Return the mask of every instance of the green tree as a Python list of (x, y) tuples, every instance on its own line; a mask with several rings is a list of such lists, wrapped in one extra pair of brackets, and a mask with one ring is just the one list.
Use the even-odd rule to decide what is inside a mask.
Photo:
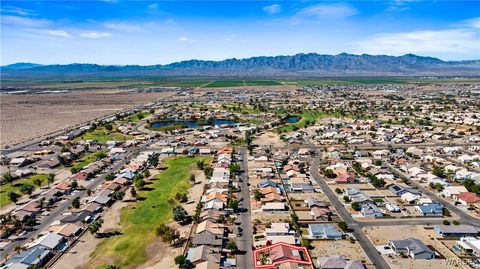
[(73, 208), (79, 208), (80, 206), (80, 199), (81, 198), (77, 197), (73, 199), (71, 204)]
[(230, 240), (226, 245), (225, 247), (233, 252), (236, 252), (238, 249), (236, 242), (234, 240)]
[(343, 193), (343, 192), (340, 188), (336, 188), (335, 191), (338, 195), (339, 194)]
[(130, 193), (132, 197), (137, 198), (137, 194), (138, 195), (135, 187), (133, 185), (130, 190)]
[(24, 184), (22, 185), (21, 185), (19, 189), (21, 193), (26, 194), (28, 194), (30, 197), (35, 189), (34, 186), (33, 186), (29, 184)]
[(50, 184), (54, 183), (55, 178), (55, 174), (53, 173), (49, 173), (47, 176), (47, 180), (49, 187), (50, 185)]
[(213, 172), (213, 168), (209, 166), (205, 166), (203, 170), (206, 178), (210, 178), (212, 176)]
[(337, 224), (339, 228), (340, 229), (345, 232), (348, 231), (348, 224), (344, 221), (339, 221), (341, 222), (337, 222), (339, 223)]
[(109, 131), (111, 131), (113, 128), (112, 124), (105, 124), (105, 129)]
[(10, 184), (14, 181), (13, 177), (10, 172), (7, 172), (3, 174), (2, 177), (2, 181), (6, 184)]
[(235, 210), (238, 209), (239, 203), (239, 201), (237, 199), (233, 198), (231, 200), (230, 198), (227, 204), (227, 207)]
[(195, 184), (196, 180), (195, 175), (193, 174), (191, 174), (189, 178), (189, 181), (193, 184)]
[(94, 221), (93, 221), (88, 228), (88, 229), (92, 235), (96, 235), (100, 229), (103, 224), (103, 219), (98, 219)]
[(260, 191), (259, 189), (255, 189), (254, 194), (254, 198), (256, 201), (260, 201), (264, 196)]
[(181, 221), (185, 220), (188, 214), (187, 212), (182, 206), (178, 205), (173, 208), (173, 219), (178, 222)]
[(330, 169), (324, 169), (323, 172), (324, 176), (328, 178), (334, 178), (335, 176), (334, 172)]
[(114, 179), (116, 177), (112, 174), (107, 174), (106, 176), (105, 174), (105, 179), (106, 181), (110, 181)]
[(432, 170), (432, 174), (433, 174), (441, 178), (444, 178), (445, 176), (445, 169), (442, 167), (437, 165), (433, 165)]
[(41, 178), (37, 177), (36, 176), (33, 180), (33, 182), (36, 186), (41, 187), (41, 186), (43, 182)]
[(146, 169), (143, 175), (145, 176), (143, 177), (148, 179), (151, 175), (150, 171), (147, 169)]
[(183, 267), (186, 263), (186, 257), (183, 255), (179, 255), (174, 258), (174, 260), (175, 264), (181, 266), (179, 267)]
[(18, 193), (10, 191), (10, 192), (7, 193), (7, 198), (12, 202), (15, 204), (17, 204), (15, 203), (19, 200), (17, 199), (21, 196)]
[(76, 180), (72, 180), (70, 184), (70, 186), (73, 190), (74, 189), (78, 188), (78, 182)]
[(360, 211), (361, 209), (361, 205), (357, 202), (353, 202), (351, 205), (352, 209), (354, 209), (356, 211)]

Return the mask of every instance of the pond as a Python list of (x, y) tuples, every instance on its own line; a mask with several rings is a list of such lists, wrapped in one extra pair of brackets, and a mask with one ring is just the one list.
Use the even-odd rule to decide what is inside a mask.
[[(196, 127), (200, 126), (200, 122), (197, 120), (166, 120), (162, 121), (159, 121), (151, 123), (151, 128), (155, 128), (153, 129), (165, 127), (178, 124), (181, 124), (187, 127)], [(212, 125), (221, 125), (228, 124), (230, 125), (239, 123), (233, 120), (223, 119), (213, 119), (212, 121)], [(210, 125), (208, 124), (203, 124), (206, 125)]]
[(291, 116), (286, 118), (285, 117), (284, 122), (289, 123), (294, 123), (299, 121), (299, 117), (295, 116)]

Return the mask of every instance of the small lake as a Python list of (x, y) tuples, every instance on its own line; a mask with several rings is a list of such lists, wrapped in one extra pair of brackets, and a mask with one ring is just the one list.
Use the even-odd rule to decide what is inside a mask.
[[(200, 126), (200, 125), (199, 121), (195, 120), (167, 120), (163, 121), (159, 121), (151, 123), (151, 128), (160, 128), (169, 126), (177, 124), (181, 124), (187, 127), (196, 127)], [(212, 121), (212, 125), (222, 125), (226, 124), (231, 125), (239, 123), (233, 120), (223, 119), (215, 119)]]
[(286, 118), (285, 117), (284, 122), (289, 123), (294, 123), (299, 121), (299, 117), (295, 116), (291, 116)]

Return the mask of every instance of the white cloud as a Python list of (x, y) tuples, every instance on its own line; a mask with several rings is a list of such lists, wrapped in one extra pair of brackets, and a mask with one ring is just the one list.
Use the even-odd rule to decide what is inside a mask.
[(108, 22), (103, 24), (104, 27), (111, 30), (127, 32), (133, 32), (138, 31), (142, 29), (141, 25), (131, 24), (132, 23), (114, 22)]
[(69, 33), (63, 30), (49, 30), (48, 33), (50, 35), (58, 37), (63, 37), (68, 38), (72, 37)]
[(148, 7), (150, 9), (157, 9), (158, 7), (158, 3), (151, 3), (153, 4), (149, 4)]
[(478, 34), (475, 30), (469, 29), (462, 29), (431, 30), (394, 33), (385, 33), (376, 35), (370, 38), (357, 43), (355, 45), (359, 53), (383, 54), (400, 55), (409, 53), (430, 54), (447, 53), (458, 54), (479, 53), (479, 43)]
[(329, 19), (334, 19), (348, 17), (356, 14), (359, 12), (354, 8), (348, 4), (340, 3), (335, 3), (333, 4), (318, 4), (306, 7), (301, 9), (296, 12), (296, 17), (307, 17), (314, 18), (322, 20)]
[(29, 10), (13, 6), (6, 6), (2, 8), (1, 7), (1, 12), (6, 13), (14, 14), (16, 15), (23, 16), (36, 15), (30, 10)]
[(187, 37), (179, 37), (177, 40), (181, 42), (190, 43), (194, 43), (198, 42), (198, 40)]
[(391, 0), (389, 7), (384, 11), (389, 12), (398, 12), (406, 10), (407, 10), (410, 8), (406, 5), (409, 3), (415, 2), (419, 0), (393, 0), (392, 2)]
[(1, 24), (3, 25), (18, 26), (27, 27), (38, 28), (50, 25), (52, 22), (48, 20), (44, 19), (38, 19), (25, 17), (6, 15), (2, 15), (1, 18)]
[(467, 25), (471, 27), (478, 28), (480, 28), (480, 17), (475, 17), (477, 18), (474, 18), (467, 20)]
[(230, 38), (225, 38), (224, 40), (227, 42), (231, 42), (234, 41)]
[(281, 12), (282, 9), (280, 5), (278, 4), (274, 4), (267, 6), (263, 7), (263, 9), (266, 13), (271, 14), (275, 14)]
[(111, 34), (110, 33), (102, 32), (97, 32), (92, 31), (88, 32), (84, 32), (80, 34), (80, 37), (92, 39), (95, 39), (107, 37), (111, 36)]

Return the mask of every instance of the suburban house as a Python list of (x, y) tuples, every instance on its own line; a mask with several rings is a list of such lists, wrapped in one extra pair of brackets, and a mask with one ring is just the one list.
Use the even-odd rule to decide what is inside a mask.
[(468, 192), (463, 192), (465, 193), (461, 193), (455, 196), (454, 195), (454, 200), (459, 202), (459, 203), (463, 205), (467, 205), (476, 203), (480, 201), (480, 196), (474, 193)]
[(310, 238), (315, 239), (334, 239), (339, 240), (343, 238), (343, 235), (334, 224), (309, 224), (308, 229), (309, 234)]
[(414, 259), (435, 259), (435, 252), (426, 246), (423, 242), (418, 239), (414, 238), (409, 238), (402, 240), (389, 240), (388, 244), (397, 254), (404, 253), (410, 257)]
[(478, 239), (474, 237), (463, 237), (465, 238), (460, 238), (460, 240), (456, 242), (461, 249), (467, 253), (471, 254), (477, 257), (480, 257), (480, 239)]
[(48, 260), (52, 256), (52, 251), (44, 247), (40, 246), (36, 246), (21, 252), (10, 259), (6, 261), (5, 269), (11, 268), (20, 269), (39, 268), (43, 266)]
[(263, 204), (261, 208), (263, 212), (270, 212), (285, 211), (286, 207), (284, 203), (282, 202), (268, 202), (268, 203)]
[(416, 206), (415, 207), (422, 215), (427, 216), (442, 216), (443, 214), (443, 205), (436, 203), (427, 203), (429, 204), (424, 204)]
[(436, 232), (444, 237), (474, 237), (478, 235), (480, 231), (479, 229), (473, 226), (469, 225), (435, 225), (434, 228), (435, 232)]
[(383, 217), (384, 214), (383, 213), (374, 203), (363, 203), (361, 206), (361, 214), (365, 217)]
[(317, 264), (320, 269), (365, 269), (365, 267), (360, 260), (346, 260), (345, 258), (337, 256), (332, 256), (330, 257), (318, 257), (317, 260)]

